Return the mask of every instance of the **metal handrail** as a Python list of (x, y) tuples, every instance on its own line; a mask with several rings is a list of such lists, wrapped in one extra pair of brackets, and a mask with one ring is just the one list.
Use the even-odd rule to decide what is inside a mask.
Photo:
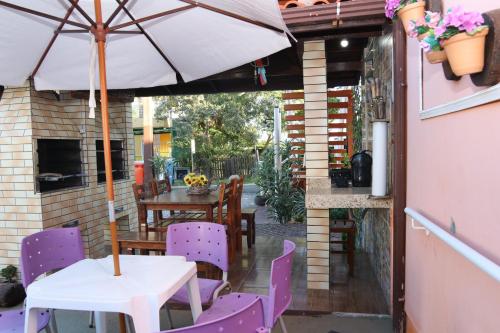
[[(480, 269), (492, 277), (498, 282), (500, 282), (500, 265), (499, 265), (481, 254), (460, 240), (444, 230), (434, 223), (413, 209), (409, 208), (405, 208), (405, 212), (412, 220), (412, 227), (417, 230), (420, 229), (424, 229), (427, 234), (432, 233)], [(422, 228), (414, 227), (414, 221), (416, 221), (424, 227)]]

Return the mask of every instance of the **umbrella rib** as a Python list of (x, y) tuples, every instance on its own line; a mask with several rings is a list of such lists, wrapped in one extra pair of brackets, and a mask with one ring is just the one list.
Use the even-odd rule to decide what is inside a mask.
[[(142, 34), (142, 32), (141, 31), (133, 30), (125, 30), (121, 31), (113, 31), (107, 32), (110, 34)], [(90, 32), (88, 30), (78, 29), (64, 29), (59, 32), (61, 33), (86, 33)]]
[(122, 10), (129, 0), (123, 0), (118, 6), (112, 14), (105, 23), (104, 26), (104, 28), (110, 27), (109, 26), (120, 11)]
[(42, 12), (9, 3), (0, 0), (0, 6), (2, 6), (23, 12), (48, 19), (59, 22), (61, 22), (65, 21), (66, 24), (76, 26), (85, 29), (90, 30), (90, 26), (88, 26), (84, 24), (69, 20), (65, 20), (62, 18)]
[[(190, 9), (197, 7), (194, 5), (187, 5), (189, 6), (180, 7), (175, 9), (162, 12), (148, 16), (137, 19), (134, 19), (129, 15), (132, 21), (121, 24), (119, 24), (115, 26), (109, 27), (109, 31), (113, 31), (126, 27), (147, 21), (155, 19), (172, 14)], [(123, 10), (128, 13), (129, 13), (128, 9), (124, 7), (123, 6)]]
[[(180, 79), (182, 81), (182, 77), (180, 73), (164, 53), (153, 40), (149, 35), (137, 21), (127, 8), (123, 6), (122, 8), (129, 18), (134, 22), (137, 27), (151, 44), (157, 51), (160, 55), (168, 64), (174, 71)], [(117, 3), (121, 4), (121, 0), (116, 0)], [(187, 6), (186, 7), (182, 7), (184, 11), (185, 10), (188, 9)], [(190, 6), (188, 7), (192, 8), (195, 6)], [(109, 32), (112, 32), (111, 27)]]
[(87, 21), (93, 26), (96, 26), (96, 24), (94, 20), (78, 5), (78, 1), (80, 0), (67, 0), (72, 4), (74, 4), (76, 9), (80, 12), (82, 16), (84, 16)]
[(34, 78), (39, 69), (58, 36), (60, 32), (66, 23), (68, 19), (77, 5), (77, 4), (79, 0), (74, 0), (76, 1), (72, 1), (72, 5), (70, 7), (67, 11), (62, 22), (60, 24), (54, 33), (49, 43), (45, 49), (34, 70), (32, 73), (31, 77)]
[(248, 23), (261, 27), (274, 31), (281, 33), (285, 33), (285, 31), (260, 21), (255, 20), (218, 8), (199, 2), (195, 0), (179, 0), (179, 1), (196, 6), (197, 7), (201, 8), (226, 16)]

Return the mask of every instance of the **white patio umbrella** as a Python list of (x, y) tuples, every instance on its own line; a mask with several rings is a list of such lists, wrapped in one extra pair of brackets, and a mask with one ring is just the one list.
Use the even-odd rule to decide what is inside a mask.
[[(37, 90), (90, 90), (92, 96), (94, 83), (100, 91), (105, 160), (106, 180), (115, 275), (120, 275), (114, 211), (114, 201), (109, 134), (107, 89), (125, 89), (175, 84), (178, 80), (191, 81), (233, 68), (274, 53), (290, 46), (288, 37), (289, 33), (283, 20), (276, 0), (68, 0), (10, 0), (0, 2), (0, 86), (19, 86), (31, 77)], [(99, 70), (95, 70), (97, 53)]]

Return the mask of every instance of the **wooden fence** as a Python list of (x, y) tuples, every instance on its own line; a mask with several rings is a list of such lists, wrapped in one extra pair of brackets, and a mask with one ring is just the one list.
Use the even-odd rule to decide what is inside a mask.
[(206, 175), (212, 179), (222, 179), (230, 177), (232, 175), (239, 175), (247, 177), (253, 175), (254, 173), (257, 161), (255, 155), (246, 155), (244, 156), (233, 157), (226, 159), (201, 159), (196, 162), (196, 168)]

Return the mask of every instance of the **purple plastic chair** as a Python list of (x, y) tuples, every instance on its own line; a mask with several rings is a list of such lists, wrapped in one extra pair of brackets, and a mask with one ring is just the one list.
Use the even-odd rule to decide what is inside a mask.
[[(11, 310), (0, 312), (0, 332), (13, 332), (24, 333), (25, 313), (21, 308), (16, 310)], [(41, 332), (45, 328), (47, 332), (51, 332), (50, 327), (48, 324), (51, 316), (50, 315), (49, 310), (41, 310), (38, 315), (38, 319), (37, 332)]]
[[(185, 256), (188, 261), (204, 262), (209, 263), (221, 269), (223, 273), (222, 280), (218, 280), (198, 278), (201, 300), (202, 304), (208, 304), (217, 298), (220, 291), (229, 286), (228, 277), (228, 244), (227, 237), (224, 225), (208, 222), (184, 222), (168, 226), (166, 244), (166, 255), (172, 255)], [(189, 304), (187, 289), (183, 286), (171, 299), (179, 303)], [(169, 315), (170, 322), (172, 322)]]
[[(42, 231), (26, 237), (22, 240), (21, 249), (21, 269), (22, 283), (26, 289), (36, 278), (45, 273), (64, 268), (85, 258), (82, 239), (79, 228), (58, 228)], [(53, 310), (47, 310), (51, 313), (44, 311), (40, 313), (39, 322), (39, 330), (45, 327), (50, 328), (47, 324), (52, 317), (54, 327), (54, 331), (57, 331)], [(20, 322), (22, 322), (21, 331), (24, 331), (24, 313)], [(40, 328), (41, 324), (46, 324), (44, 326)]]
[(82, 239), (79, 228), (75, 227), (73, 228), (57, 228), (45, 230), (26, 237), (22, 240), (21, 251), (21, 268), (22, 282), (25, 288), (41, 275), (45, 273), (64, 268), (85, 258)]
[[(230, 313), (237, 311), (248, 304), (248, 300), (252, 299), (252, 297), (261, 297), (264, 305), (266, 326), (270, 331), (279, 319), (283, 333), (287, 332), (285, 324), (283, 320), (282, 315), (289, 306), (292, 300), (291, 289), (293, 256), (296, 246), (292, 241), (284, 240), (284, 251), (283, 255), (273, 260), (271, 267), (269, 290), (269, 296), (250, 294), (233, 293), (218, 298), (209, 309), (201, 314), (196, 323), (197, 324), (205, 323), (220, 317), (226, 316)], [(241, 295), (249, 295), (245, 298)]]
[(193, 326), (172, 330), (162, 332), (164, 333), (212, 333), (216, 332), (239, 333), (268, 333), (270, 332), (265, 326), (263, 307), (262, 298), (243, 294), (246, 298), (246, 304), (236, 312), (233, 312), (223, 317), (218, 318), (211, 321), (200, 324), (196, 324)]

